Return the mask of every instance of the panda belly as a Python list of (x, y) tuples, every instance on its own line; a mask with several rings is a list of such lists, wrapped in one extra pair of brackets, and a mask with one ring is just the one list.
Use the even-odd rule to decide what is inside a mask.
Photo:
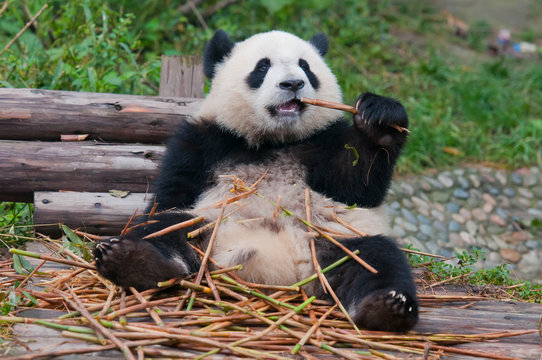
[[(202, 194), (194, 207), (193, 213), (204, 216), (207, 221), (214, 221), (219, 215), (220, 211), (216, 204), (227, 196), (233, 198), (234, 179), (240, 179), (247, 187), (261, 179), (257, 185), (257, 193), (228, 205), (225, 210), (226, 219), (220, 224), (211, 254), (214, 260), (222, 266), (244, 265), (239, 275), (245, 279), (256, 283), (290, 285), (313, 274), (314, 270), (309, 244), (312, 236), (307, 227), (297, 217), (306, 218), (305, 198), (307, 185), (305, 179), (305, 169), (295, 158), (286, 154), (281, 155), (257, 165), (253, 164), (222, 165), (217, 167), (215, 171), (216, 185)], [(387, 232), (385, 213), (382, 209), (349, 209), (343, 204), (332, 200), (315, 191), (310, 191), (311, 219), (312, 224), (328, 227), (344, 233), (350, 232), (333, 219), (335, 214), (362, 231), (372, 234), (378, 234)], [(289, 216), (282, 211), (277, 211), (277, 204), (294, 214)]]

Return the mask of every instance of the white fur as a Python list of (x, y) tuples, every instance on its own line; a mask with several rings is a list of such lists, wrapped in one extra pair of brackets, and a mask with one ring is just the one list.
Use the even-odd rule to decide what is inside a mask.
[[(217, 67), (210, 91), (203, 103), (198, 118), (212, 119), (227, 128), (233, 130), (246, 139), (250, 145), (257, 146), (264, 140), (288, 141), (302, 139), (325, 127), (337, 119), (340, 115), (339, 111), (311, 106), (307, 107), (300, 117), (272, 117), (265, 107), (282, 104), (292, 99), (292, 93), (279, 88), (280, 82), (291, 79), (299, 79), (305, 81), (305, 86), (299, 90), (297, 96), (322, 99), (339, 102), (343, 101), (341, 91), (333, 74), (313, 45), (291, 34), (279, 31), (273, 31), (255, 35), (235, 45), (230, 55)], [(261, 58), (270, 58), (271, 66), (261, 87), (253, 91), (245, 81)], [(307, 61), (312, 71), (318, 78), (320, 85), (317, 90), (313, 88), (304, 72), (299, 66), (299, 58)]]
[[(223, 266), (231, 266), (242, 263), (243, 269), (240, 275), (251, 281), (270, 284), (292, 284), (314, 273), (309, 247), (310, 236), (305, 225), (294, 216), (289, 216), (280, 211), (278, 217), (273, 216), (277, 207), (273, 202), (277, 202), (286, 209), (305, 219), (305, 189), (309, 187), (304, 180), (305, 171), (300, 164), (286, 153), (276, 159), (259, 165), (225, 165), (216, 169), (215, 174), (218, 179), (218, 184), (200, 196), (193, 212), (211, 219), (218, 218), (219, 209), (213, 206), (227, 195), (232, 197), (233, 177), (223, 175), (234, 175), (240, 179), (248, 186), (254, 183), (266, 172), (266, 175), (257, 186), (259, 196), (252, 195), (226, 207), (227, 220), (219, 228), (211, 256)], [(318, 193), (311, 191), (310, 196), (313, 224), (332, 228), (340, 232), (358, 236), (333, 220), (334, 214), (359, 229), (372, 235), (387, 233), (389, 229), (385, 211), (380, 208), (372, 209), (346, 208), (344, 204), (331, 200)]]

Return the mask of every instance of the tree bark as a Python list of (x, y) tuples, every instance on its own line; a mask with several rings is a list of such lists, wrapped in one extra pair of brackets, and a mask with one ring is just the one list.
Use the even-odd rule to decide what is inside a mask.
[(136, 210), (138, 214), (143, 214), (148, 203), (152, 202), (153, 194), (131, 193), (122, 199), (107, 193), (55, 192), (36, 192), (34, 196), (34, 223), (38, 232), (50, 235), (57, 235), (61, 233), (59, 224), (65, 224), (71, 228), (98, 235), (119, 235), (122, 230)]
[(136, 192), (148, 192), (157, 173), (157, 169), (165, 150), (164, 146), (154, 145), (112, 144), (104, 144), (92, 142), (32, 142), (0, 140), (0, 196), (4, 196), (0, 201), (23, 201), (32, 202), (34, 191), (76, 191), (107, 192), (112, 189)]
[(161, 143), (176, 131), (180, 123), (193, 115), (199, 108), (201, 99), (125, 95), (117, 94), (58, 91), (31, 89), (0, 88), (0, 139), (17, 140), (36, 140), (59, 141), (62, 134), (89, 134), (88, 139), (96, 139), (111, 142)]

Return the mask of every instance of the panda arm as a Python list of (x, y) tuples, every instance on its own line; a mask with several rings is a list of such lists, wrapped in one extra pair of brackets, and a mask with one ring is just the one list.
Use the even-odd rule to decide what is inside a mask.
[(239, 139), (234, 135), (224, 131), (214, 124), (203, 122), (195, 124), (186, 122), (182, 124), (176, 134), (172, 136), (168, 142), (166, 154), (162, 162), (160, 173), (154, 188), (158, 210), (163, 210), (172, 208), (185, 209), (193, 205), (200, 194), (212, 185), (210, 177), (211, 171), (217, 162), (221, 161), (239, 143)]
[(408, 121), (404, 109), (400, 103), (392, 99), (368, 93), (362, 95), (358, 98), (360, 105), (353, 125), (349, 125), (347, 120), (342, 119), (321, 133), (312, 138), (302, 153), (303, 161), (307, 170), (307, 182), (312, 189), (331, 197), (336, 200), (351, 205), (355, 204), (359, 207), (375, 207), (382, 203), (389, 187), (395, 163), (406, 140), (406, 135), (389, 126), (393, 124), (404, 127), (408, 127)]

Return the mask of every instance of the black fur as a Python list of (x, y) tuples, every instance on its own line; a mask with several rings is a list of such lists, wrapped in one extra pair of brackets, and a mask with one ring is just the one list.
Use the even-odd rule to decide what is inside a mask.
[(211, 39), (206, 46), (204, 52), (203, 60), (204, 64), (204, 73), (207, 77), (211, 79), (214, 77), (215, 69), (216, 65), (224, 60), (224, 58), (230, 54), (235, 44), (230, 40), (226, 32), (222, 30), (217, 30)]
[(271, 65), (270, 59), (266, 58), (261, 58), (257, 63), (254, 68), (248, 76), (246, 81), (250, 88), (254, 89), (258, 89), (263, 83), (266, 75)]
[[(97, 268), (102, 275), (127, 289), (132, 286), (140, 290), (157, 287), (157, 283), (171, 278), (186, 276), (199, 269), (199, 258), (186, 242), (186, 234), (202, 224), (189, 227), (158, 237), (146, 240), (142, 237), (170, 226), (194, 218), (188, 213), (172, 213), (164, 212), (156, 215), (148, 220), (158, 220), (158, 222), (134, 229), (134, 231), (123, 237), (113, 238), (100, 242), (96, 247), (94, 254)], [(175, 261), (175, 257), (183, 260), (184, 266)]]
[(328, 39), (326, 34), (324, 33), (318, 33), (313, 36), (309, 41), (318, 51), (321, 56), (325, 56), (327, 54), (329, 45)]
[(314, 89), (318, 89), (319, 87), (319, 81), (317, 77), (311, 70), (309, 65), (306, 60), (302, 59), (300, 59), (298, 63), (301, 68), (305, 73), (311, 84)]
[[(365, 328), (389, 331), (407, 331), (415, 325), (418, 315), (418, 305), (415, 293), (415, 287), (410, 272), (409, 266), (404, 256), (392, 240), (384, 236), (373, 236), (343, 240), (342, 243), (351, 250), (360, 250), (360, 257), (379, 272), (375, 275), (354, 260), (350, 260), (337, 268), (330, 270), (325, 275), (334, 291), (353, 318), (355, 323)], [(326, 240), (317, 240), (317, 258), (322, 268), (326, 267), (337, 260), (345, 256), (343, 251)], [(325, 296), (320, 288), (320, 298)]]

